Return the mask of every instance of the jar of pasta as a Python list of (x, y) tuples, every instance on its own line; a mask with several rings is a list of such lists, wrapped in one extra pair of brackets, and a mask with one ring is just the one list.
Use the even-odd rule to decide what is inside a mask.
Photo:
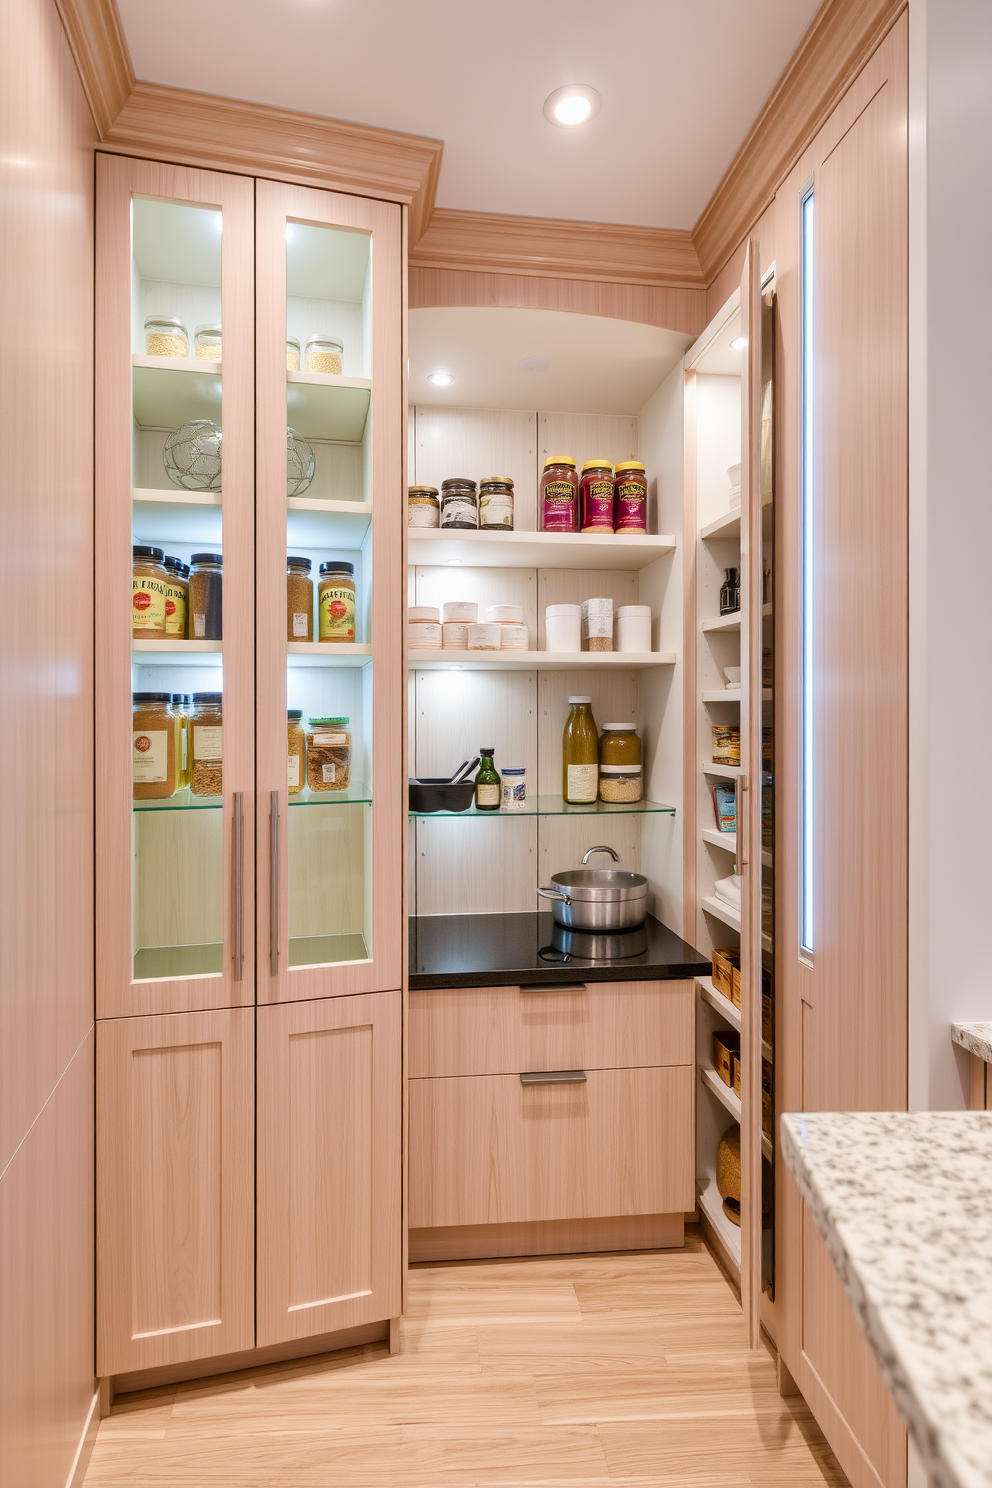
[(194, 334), (194, 359), (221, 363), (222, 357), (221, 326), (217, 324), (204, 324), (196, 327)]
[(182, 321), (176, 318), (161, 316), (149, 316), (145, 321), (146, 353), (149, 357), (175, 358), (184, 359), (188, 358), (188, 332)]
[(343, 369), (343, 344), (341, 340), (330, 335), (314, 334), (307, 341), (305, 351), (306, 372), (313, 373), (340, 375)]
[(351, 735), (348, 717), (310, 718), (306, 738), (306, 759), (307, 781), (310, 790), (316, 792), (340, 792), (347, 789), (350, 782), (351, 760)]
[(356, 599), (353, 563), (334, 560), (321, 563), (318, 589), (319, 635), (319, 642), (354, 643)]
[(135, 692), (132, 699), (132, 791), (134, 800), (166, 798), (172, 796), (177, 788), (176, 747), (177, 740), (175, 720), (171, 708), (171, 694), (164, 692)]
[(312, 561), (304, 556), (287, 556), (287, 637), (290, 642), (313, 642), (313, 582), (311, 576)]
[(223, 737), (222, 712), (223, 694), (218, 692), (192, 694), (191, 743), (191, 793), (198, 796), (219, 796), (223, 794), (222, 781)]
[(306, 738), (302, 723), (302, 709), (289, 709), (287, 713), (288, 721), (288, 794), (292, 796), (300, 793), (305, 783), (306, 769)]
[(161, 548), (135, 544), (132, 549), (133, 576), (132, 583), (132, 635), (134, 639), (164, 639), (166, 635), (166, 616), (167, 594), (170, 576), (164, 565), (164, 553)]

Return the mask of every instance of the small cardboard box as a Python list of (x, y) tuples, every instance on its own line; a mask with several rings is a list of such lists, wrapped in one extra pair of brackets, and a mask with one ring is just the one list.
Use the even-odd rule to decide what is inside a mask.
[(729, 1087), (733, 1085), (734, 1067), (740, 1053), (740, 1034), (734, 1030), (721, 1030), (713, 1034), (713, 1066), (720, 1079)]

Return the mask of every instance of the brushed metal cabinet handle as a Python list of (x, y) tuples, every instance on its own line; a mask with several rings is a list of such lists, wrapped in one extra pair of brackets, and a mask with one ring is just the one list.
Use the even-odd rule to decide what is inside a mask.
[(280, 873), (279, 790), (272, 790), (270, 794), (270, 971), (272, 976), (277, 976), (279, 971), (279, 877)]
[(586, 988), (586, 983), (548, 983), (525, 985), (520, 986), (519, 991), (524, 994), (539, 993), (574, 992), (584, 992)]
[(587, 1077), (585, 1070), (560, 1070), (558, 1071), (532, 1072), (524, 1072), (520, 1074), (520, 1082), (524, 1085), (538, 1085), (572, 1083), (586, 1083)]
[(244, 945), (244, 864), (243, 860), (244, 844), (243, 792), (233, 792), (235, 880), (234, 894), (235, 930), (234, 959), (234, 979), (239, 982), (243, 979)]

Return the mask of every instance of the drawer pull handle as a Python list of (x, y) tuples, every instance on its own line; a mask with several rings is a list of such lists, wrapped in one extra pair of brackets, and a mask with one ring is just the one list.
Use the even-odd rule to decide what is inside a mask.
[(522, 1085), (541, 1085), (565, 1083), (585, 1083), (587, 1079), (586, 1072), (582, 1070), (561, 1070), (557, 1071), (535, 1072), (525, 1072), (520, 1074), (520, 1080)]
[(584, 992), (586, 988), (586, 983), (571, 982), (567, 983), (546, 983), (521, 986), (519, 990), (526, 994), (534, 993), (575, 992)]

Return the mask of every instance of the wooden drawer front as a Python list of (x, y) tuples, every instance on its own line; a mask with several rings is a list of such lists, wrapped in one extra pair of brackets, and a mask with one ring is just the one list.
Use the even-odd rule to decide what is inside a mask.
[(415, 1080), (410, 1082), (410, 1226), (416, 1228), (682, 1212), (694, 1207), (691, 1065), (617, 1070), (590, 1070), (583, 1084), (523, 1085), (519, 1075)]
[(410, 1076), (416, 1078), (485, 1074), (518, 1074), (523, 1071), (569, 1068), (602, 1069), (693, 1063), (693, 995), (690, 981), (656, 981), (590, 984), (574, 992), (500, 987), (411, 991), (409, 1016)]

